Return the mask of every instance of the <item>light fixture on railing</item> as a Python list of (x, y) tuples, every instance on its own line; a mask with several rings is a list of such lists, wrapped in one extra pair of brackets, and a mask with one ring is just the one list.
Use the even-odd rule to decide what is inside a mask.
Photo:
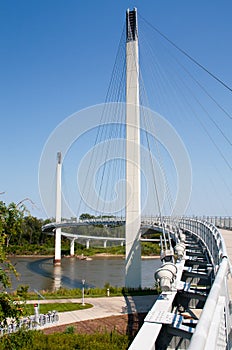
[(185, 253), (185, 244), (184, 242), (180, 242), (176, 244), (175, 248), (174, 248), (177, 255), (178, 260), (182, 260), (183, 257)]
[(171, 263), (165, 263), (156, 271), (154, 275), (155, 281), (159, 283), (162, 292), (164, 292), (171, 291), (171, 287), (175, 279), (177, 271), (177, 268), (175, 264)]

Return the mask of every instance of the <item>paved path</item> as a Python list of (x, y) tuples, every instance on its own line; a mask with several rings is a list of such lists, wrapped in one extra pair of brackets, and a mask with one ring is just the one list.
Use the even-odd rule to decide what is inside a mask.
[[(59, 322), (54, 324), (48, 324), (41, 328), (45, 328), (58, 326), (93, 319), (122, 315), (123, 313), (142, 312), (148, 312), (151, 308), (155, 301), (158, 296), (152, 295), (147, 296), (123, 297), (113, 297), (91, 298), (85, 298), (85, 302), (93, 305), (93, 307), (89, 309), (80, 310), (67, 312), (59, 313)], [(58, 302), (62, 303), (66, 302), (77, 303), (81, 303), (83, 299), (58, 299), (54, 300), (41, 300), (40, 303), (54, 303)], [(32, 300), (27, 303), (38, 303), (38, 300)], [(127, 306), (126, 312), (124, 311), (125, 306)]]
[[(232, 231), (230, 230), (219, 229), (224, 239), (226, 246), (227, 253), (230, 260), (230, 264), (232, 265)], [(228, 281), (229, 290), (230, 296), (231, 301), (232, 299), (232, 280), (231, 276), (229, 276)]]

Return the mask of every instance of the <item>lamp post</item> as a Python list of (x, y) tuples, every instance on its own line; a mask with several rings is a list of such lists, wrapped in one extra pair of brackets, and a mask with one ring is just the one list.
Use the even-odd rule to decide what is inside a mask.
[(37, 302), (38, 311), (39, 313), (40, 303), (40, 298), (44, 300), (45, 300), (45, 297), (39, 293), (35, 288), (34, 291), (38, 296), (38, 304)]
[(39, 293), (35, 288), (34, 291), (38, 296), (38, 303), (35, 303), (34, 306), (34, 311), (35, 317), (36, 327), (39, 323), (40, 311), (40, 298), (43, 299), (45, 299), (45, 297)]
[(82, 279), (82, 305), (84, 306), (85, 305), (84, 298), (84, 291), (85, 279)]

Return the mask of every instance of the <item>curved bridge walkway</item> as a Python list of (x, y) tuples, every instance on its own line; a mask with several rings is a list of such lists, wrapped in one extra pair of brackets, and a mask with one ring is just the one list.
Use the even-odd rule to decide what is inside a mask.
[[(231, 265), (232, 263), (232, 230), (219, 229), (219, 230), (221, 233), (225, 242), (227, 252)], [(228, 279), (228, 285), (230, 296), (230, 300), (232, 300), (232, 279)]]

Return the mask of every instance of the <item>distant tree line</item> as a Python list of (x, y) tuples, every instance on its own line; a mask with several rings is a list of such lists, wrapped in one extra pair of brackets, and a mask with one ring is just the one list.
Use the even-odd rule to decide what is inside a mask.
[[(42, 231), (42, 226), (55, 220), (54, 218), (48, 219), (43, 219), (32, 216), (22, 201), (19, 204), (11, 203), (7, 205), (2, 201), (0, 201), (0, 221), (5, 239), (5, 251), (9, 254), (40, 254), (49, 255), (54, 253), (54, 237), (53, 233), (49, 234)], [(76, 228), (66, 228), (67, 232), (78, 233), (84, 235), (92, 233), (96, 236), (102, 235), (102, 229), (104, 229), (104, 225), (99, 225), (89, 228), (84, 226), (80, 226)], [(62, 237), (62, 248), (65, 254), (69, 249), (70, 242), (66, 237)], [(82, 213), (79, 218), (80, 220), (99, 218), (99, 217), (86, 213)], [(119, 231), (114, 233), (115, 236), (120, 237), (124, 234), (120, 228)], [(104, 236), (109, 235), (109, 232), (104, 232)], [(85, 246), (85, 241), (82, 242)]]
[(113, 218), (116, 216), (110, 215), (96, 216), (88, 213), (84, 213), (80, 215), (79, 218), (81, 220), (99, 219), (106, 218)]
[[(40, 219), (31, 215), (24, 204), (20, 202), (20, 206), (14, 203), (7, 205), (4, 202), (0, 201), (0, 223), (4, 237), (4, 247), (6, 254), (13, 255), (54, 255), (54, 235), (52, 231), (50, 234), (42, 231), (42, 226), (55, 220), (54, 218), (48, 219)], [(120, 223), (116, 223), (106, 227), (102, 224), (91, 226), (81, 226), (66, 228), (66, 232), (82, 235), (104, 236), (105, 237), (112, 236), (122, 238), (125, 236), (125, 227)], [(78, 255), (82, 253), (86, 255), (93, 254), (99, 251), (89, 249), (85, 252), (85, 240), (79, 239), (75, 246), (75, 253)], [(142, 242), (142, 253), (149, 255), (153, 253), (158, 253), (159, 249), (158, 245)], [(70, 241), (66, 238), (62, 236), (62, 255), (69, 255), (70, 251)], [(124, 254), (124, 248), (120, 247), (116, 247), (114, 242), (109, 241), (107, 247), (113, 249), (108, 253), (117, 254)], [(82, 213), (79, 218), (82, 220), (98, 219), (100, 217), (87, 213)], [(103, 248), (103, 244), (102, 240), (95, 240), (95, 247)], [(159, 237), (159, 233), (154, 236)]]
[(6, 247), (13, 245), (17, 245), (21, 246), (25, 244), (42, 244), (52, 239), (42, 232), (42, 226), (50, 221), (41, 219), (31, 216), (25, 205), (18, 205), (12, 202), (8, 206), (2, 201), (0, 201), (0, 221), (3, 233), (5, 233)]
[(0, 201), (0, 225), (2, 234), (4, 234), (4, 250), (6, 254), (15, 254), (19, 255), (30, 254), (41, 254), (47, 255), (53, 254), (54, 246), (54, 238), (52, 235), (48, 235), (42, 232), (42, 226), (51, 220), (47, 220), (39, 219), (31, 215), (24, 203), (20, 202), (19, 204), (11, 203), (7, 205), (2, 201)]

